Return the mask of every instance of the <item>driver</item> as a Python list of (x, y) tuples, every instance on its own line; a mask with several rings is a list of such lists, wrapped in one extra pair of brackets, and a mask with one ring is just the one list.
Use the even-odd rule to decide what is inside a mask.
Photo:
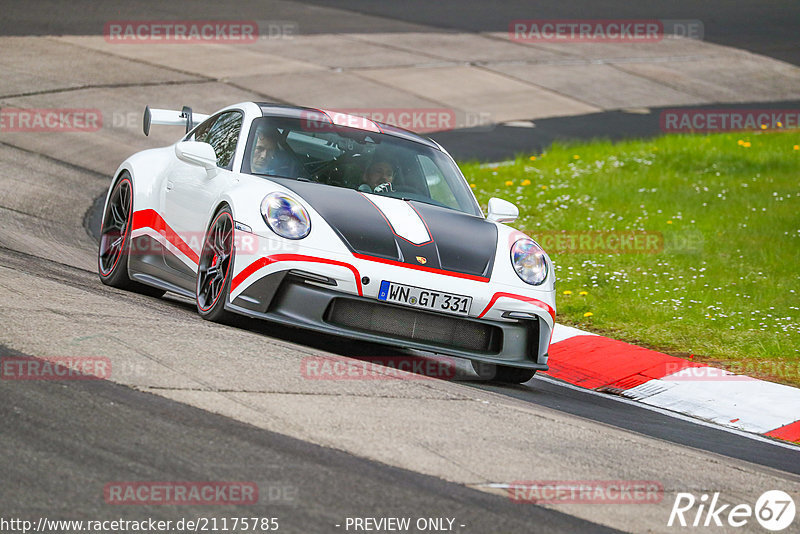
[(251, 172), (259, 174), (293, 177), (297, 176), (297, 166), (295, 161), (284, 151), (279, 146), (278, 142), (279, 134), (275, 129), (261, 128), (257, 130), (255, 142), (251, 154)]
[(364, 183), (357, 189), (360, 191), (374, 193), (390, 192), (394, 191), (392, 183), (395, 175), (394, 165), (388, 159), (382, 158), (373, 160), (364, 172), (363, 179)]

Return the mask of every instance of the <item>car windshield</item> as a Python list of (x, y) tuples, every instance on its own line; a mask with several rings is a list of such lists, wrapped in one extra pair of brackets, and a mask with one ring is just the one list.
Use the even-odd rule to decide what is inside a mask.
[(241, 172), (257, 175), (284, 177), (358, 190), (365, 193), (378, 194), (428, 203), (476, 215), (481, 212), (458, 167), (441, 151), (423, 144), (390, 135), (297, 118), (265, 117), (253, 122), (247, 143)]

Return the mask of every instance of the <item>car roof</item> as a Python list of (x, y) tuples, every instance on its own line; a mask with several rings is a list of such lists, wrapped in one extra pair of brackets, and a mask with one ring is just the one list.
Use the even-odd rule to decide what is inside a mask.
[[(311, 120), (317, 122), (334, 123), (329, 111), (313, 108), (265, 102), (256, 102), (262, 112), (262, 116), (282, 117)], [(441, 146), (433, 140), (410, 131), (391, 125), (359, 117), (357, 121), (349, 121), (345, 126), (358, 128), (360, 127), (352, 125), (362, 121), (365, 127), (360, 129), (373, 130), (368, 126), (375, 125), (378, 132), (388, 135), (419, 143), (441, 151)], [(336, 115), (346, 115), (337, 111)]]

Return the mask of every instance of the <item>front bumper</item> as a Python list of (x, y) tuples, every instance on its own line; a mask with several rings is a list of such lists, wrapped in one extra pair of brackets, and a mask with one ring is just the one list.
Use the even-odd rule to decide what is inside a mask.
[(295, 269), (274, 271), (261, 277), (228, 300), (225, 307), (234, 312), (275, 322), (350, 338), (427, 351), (489, 363), (547, 371), (547, 350), (551, 329), (547, 322), (533, 315), (525, 319), (497, 321), (437, 313), (383, 302), (336, 289), (337, 282), (319, 274)]

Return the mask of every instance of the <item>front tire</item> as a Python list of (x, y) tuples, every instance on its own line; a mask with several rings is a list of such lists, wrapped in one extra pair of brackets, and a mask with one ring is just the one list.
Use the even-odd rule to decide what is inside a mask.
[(129, 290), (156, 297), (162, 297), (166, 291), (139, 283), (130, 279), (128, 272), (128, 261), (130, 252), (131, 240), (130, 236), (133, 216), (133, 189), (131, 177), (126, 170), (121, 176), (112, 191), (107, 202), (102, 222), (98, 252), (98, 273), (102, 283), (115, 288)]
[(230, 313), (224, 309), (231, 281), (234, 246), (233, 240), (234, 226), (232, 213), (229, 207), (225, 206), (216, 214), (209, 227), (204, 242), (198, 265), (196, 292), (196, 300), (198, 313), (206, 320), (217, 322), (221, 322), (230, 318)]
[(522, 384), (532, 379), (537, 370), (505, 366), (482, 362), (471, 361), (473, 368), (480, 378), (495, 382), (511, 384)]

